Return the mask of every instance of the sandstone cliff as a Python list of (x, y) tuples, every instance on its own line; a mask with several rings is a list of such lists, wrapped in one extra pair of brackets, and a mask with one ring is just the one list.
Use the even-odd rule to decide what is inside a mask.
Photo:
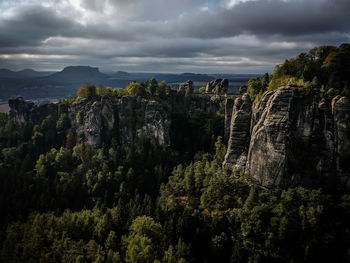
[(70, 124), (70, 126), (77, 135), (85, 140), (91, 145), (101, 146), (106, 140), (106, 138), (111, 138), (121, 144), (125, 144), (133, 142), (138, 137), (143, 136), (155, 142), (159, 145), (165, 148), (170, 146), (171, 122), (171, 115), (175, 112), (183, 112), (187, 119), (190, 119), (197, 115), (199, 110), (213, 117), (220, 109), (222, 102), (227, 101), (225, 96), (203, 94), (186, 97), (184, 93), (174, 92), (167, 97), (167, 99), (162, 101), (152, 97), (147, 99), (129, 96), (118, 97), (112, 96), (104, 96), (99, 98), (89, 99), (76, 99), (68, 103), (61, 102), (38, 105), (30, 101), (25, 101), (21, 97), (9, 100), (10, 112), (10, 117), (15, 121), (20, 123), (29, 122), (36, 124), (40, 124), (44, 118), (50, 115), (57, 121), (62, 113), (67, 114)]
[(246, 172), (252, 180), (263, 187), (275, 190), (298, 185), (326, 186), (350, 189), (350, 99), (345, 97), (335, 97), (332, 102), (324, 100), (317, 94), (307, 89), (288, 87), (282, 87), (274, 91), (270, 91), (265, 93), (258, 104), (251, 106), (247, 93), (236, 99), (233, 110), (228, 148), (223, 166), (233, 170), (235, 169)]
[[(121, 143), (130, 143), (137, 136), (144, 136), (155, 141), (161, 146), (166, 147), (170, 145), (169, 132), (170, 123), (167, 110), (159, 103), (153, 100), (138, 99), (134, 97), (124, 97), (117, 99), (106, 96), (99, 99), (80, 99), (70, 104), (66, 110), (72, 127), (76, 133), (83, 135), (88, 143), (92, 145), (101, 145), (105, 136), (109, 134), (116, 138)], [(59, 119), (59, 108), (63, 105), (51, 103), (39, 106), (30, 101), (25, 101), (20, 97), (16, 99), (9, 100), (10, 112), (10, 117), (17, 122), (23, 123), (28, 122), (35, 124), (39, 124), (46, 116), (51, 115), (54, 119)]]

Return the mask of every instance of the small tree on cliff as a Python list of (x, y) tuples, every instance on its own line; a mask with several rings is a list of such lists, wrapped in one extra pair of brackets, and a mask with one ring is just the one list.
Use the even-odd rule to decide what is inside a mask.
[(144, 87), (143, 87), (139, 84), (133, 81), (129, 83), (126, 89), (127, 93), (131, 96), (135, 96), (146, 97), (146, 91)]
[(148, 81), (149, 85), (149, 90), (152, 95), (155, 95), (156, 91), (157, 91), (158, 83), (155, 77), (153, 77)]
[(77, 93), (78, 97), (83, 98), (92, 98), (96, 97), (96, 86), (91, 84), (86, 84), (82, 86), (81, 86), (78, 91)]

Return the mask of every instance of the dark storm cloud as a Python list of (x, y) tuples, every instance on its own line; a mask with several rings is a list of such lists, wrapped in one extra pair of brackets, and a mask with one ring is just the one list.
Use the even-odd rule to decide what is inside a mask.
[(68, 18), (58, 16), (54, 10), (38, 6), (32, 6), (21, 10), (12, 17), (3, 19), (0, 20), (0, 47), (11, 47), (26, 46), (39, 45), (44, 40), (49, 37), (59, 35), (73, 36), (78, 31), (80, 26), (75, 22)]
[(322, 1), (316, 0), (298, 1), (263, 0), (261, 1), (251, 1), (238, 4), (229, 10), (222, 8), (212, 12), (211, 11), (198, 13), (195, 16), (187, 17), (177, 25), (180, 34), (182, 34), (199, 37), (204, 39), (222, 37), (228, 37), (243, 34), (251, 34), (263, 37), (275, 34), (282, 36), (303, 36), (312, 34), (334, 32), (350, 32), (350, 1), (346, 0), (336, 0)]
[[(226, 6), (229, 0), (215, 1), (196, 0), (192, 1), (182, 0), (175, 1), (155, 0), (88, 0), (80, 1), (80, 7), (72, 4), (73, 0), (62, 1), (58, 0), (44, 0), (47, 5), (41, 5), (39, 1), (31, 0), (30, 5), (25, 5), (23, 1), (12, 7), (12, 14), (0, 17), (0, 67), (29, 63), (35, 68), (36, 63), (53, 67), (66, 64), (85, 64), (101, 66), (111, 70), (117, 65), (125, 67), (119, 69), (146, 70), (164, 71), (165, 66), (170, 71), (192, 70), (197, 71), (218, 71), (232, 72), (238, 70), (242, 72), (261, 70), (273, 70), (273, 65), (318, 45), (335, 45), (349, 41), (350, 15), (350, 0), (261, 0), (236, 3), (231, 9)], [(27, 57), (20, 54), (34, 55), (29, 62)]]
[[(88, 25), (84, 25), (75, 21), (72, 17), (59, 15), (55, 10), (38, 5), (22, 8), (14, 16), (7, 19), (0, 19), (0, 48), (5, 47), (37, 46), (50, 37), (54, 37), (59, 36), (76, 38), (79, 37), (90, 39), (117, 39), (126, 41), (135, 39), (136, 34), (131, 34), (129, 30), (133, 30), (133, 28), (121, 27), (117, 31), (111, 25), (105, 24), (98, 24), (92, 23)], [(139, 29), (143, 29), (142, 24)]]

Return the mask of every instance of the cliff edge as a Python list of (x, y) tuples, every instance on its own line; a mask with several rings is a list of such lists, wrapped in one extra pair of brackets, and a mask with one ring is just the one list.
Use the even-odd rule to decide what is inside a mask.
[(287, 86), (273, 91), (267, 91), (256, 105), (251, 106), (248, 94), (244, 94), (234, 102), (228, 148), (223, 165), (228, 169), (242, 171), (248, 174), (249, 178), (262, 187), (274, 190), (278, 190), (297, 185), (335, 187), (342, 189), (350, 189), (350, 99), (346, 97), (336, 97), (331, 101), (327, 101), (317, 93), (307, 89)]

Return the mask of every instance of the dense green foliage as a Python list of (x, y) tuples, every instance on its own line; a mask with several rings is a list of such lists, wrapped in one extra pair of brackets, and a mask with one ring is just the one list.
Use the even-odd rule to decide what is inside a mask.
[(270, 77), (268, 73), (265, 73), (263, 77), (261, 79), (257, 77), (258, 78), (253, 78), (248, 81), (248, 87), (247, 91), (252, 101), (256, 101), (255, 102), (259, 100), (264, 92), (267, 91), (268, 85), (269, 85)]
[[(72, 98), (60, 102), (58, 116), (46, 116), (38, 125), (14, 123), (6, 114), (0, 114), (0, 201), (2, 213), (0, 220), (0, 262), (229, 262), (345, 262), (349, 259), (350, 227), (350, 195), (336, 193), (326, 193), (320, 189), (293, 188), (274, 194), (248, 184), (245, 174), (231, 173), (221, 168), (226, 149), (222, 139), (223, 123), (223, 111), (222, 107), (214, 114), (208, 114), (196, 106), (196, 97), (188, 96), (171, 111), (171, 147), (165, 149), (141, 135), (125, 146), (106, 136), (102, 146), (98, 148), (90, 145), (71, 128), (66, 109), (76, 100)], [(82, 89), (79, 98), (93, 99), (105, 95), (119, 97), (126, 93), (136, 96), (153, 97), (166, 105), (172, 99), (167, 84), (154, 80), (144, 83), (130, 83), (126, 91), (99, 87)], [(192, 114), (188, 114), (191, 106)]]
[(307, 85), (311, 85), (316, 88), (321, 89), (326, 92), (334, 94), (350, 95), (350, 44), (343, 44), (338, 47), (330, 46), (323, 46), (311, 49), (308, 53), (302, 53), (293, 59), (287, 60), (281, 65), (277, 66), (269, 85), (269, 89), (272, 90), (286, 84), (294, 84), (298, 85), (302, 84)]
[(156, 96), (164, 100), (168, 94), (169, 95), (170, 90), (170, 86), (164, 81), (158, 83), (156, 79), (153, 78), (145, 82), (138, 83), (134, 81), (129, 82), (125, 89), (119, 88), (114, 88), (101, 86), (96, 86), (92, 84), (86, 84), (82, 86), (78, 89), (77, 95), (78, 99), (91, 99), (99, 97), (102, 97), (106, 95), (111, 96), (134, 96), (144, 98)]
[[(301, 86), (313, 88), (329, 97), (340, 95), (350, 96), (350, 44), (344, 43), (338, 47), (330, 46), (324, 46), (313, 48), (307, 53), (300, 53), (297, 57), (287, 60), (282, 64), (277, 66), (275, 69), (270, 81), (266, 73), (262, 79), (256, 78), (249, 80), (248, 85), (248, 91), (252, 100), (258, 101), (263, 92), (267, 90), (274, 90), (282, 86), (289, 85)], [(265, 82), (267, 76), (268, 83)]]

